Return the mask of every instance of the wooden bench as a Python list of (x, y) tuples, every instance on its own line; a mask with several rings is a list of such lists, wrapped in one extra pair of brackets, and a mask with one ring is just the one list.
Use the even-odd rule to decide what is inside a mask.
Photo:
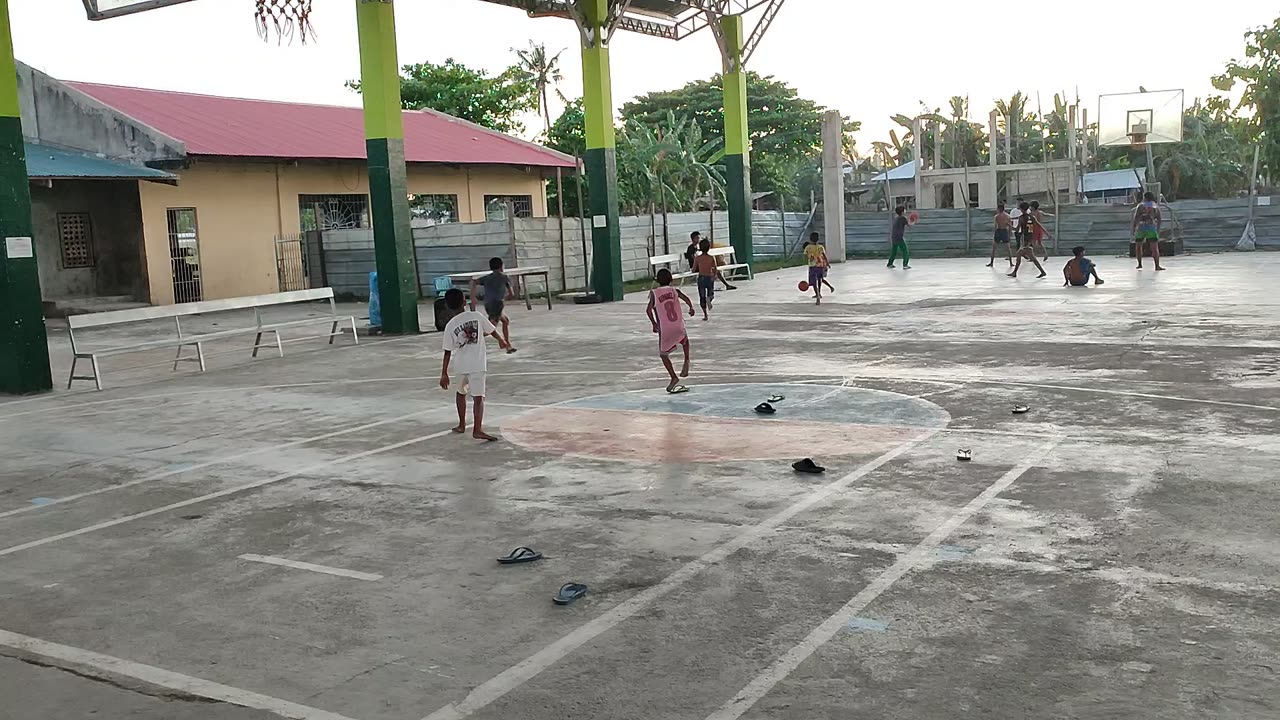
[[(549, 280), (549, 267), (534, 266), (532, 267), (504, 269), (503, 271), (512, 281), (518, 296), (523, 298), (528, 310), (532, 309), (527, 280), (528, 276), (541, 276), (546, 293), (547, 305), (549, 310), (553, 309)], [(454, 273), (447, 276), (455, 285), (469, 286), (472, 280), (478, 280), (490, 274), (493, 271), (478, 271), (476, 272)]]
[[(283, 358), (283, 343), (279, 331), (284, 328), (317, 324), (332, 324), (328, 336), (330, 345), (340, 333), (338, 324), (349, 322), (355, 344), (359, 343), (354, 316), (338, 316), (332, 287), (255, 296), (142, 308), (101, 313), (69, 316), (68, 320), (71, 346), (74, 355), (68, 385), (69, 390), (76, 380), (93, 380), (98, 391), (103, 388), (98, 358), (167, 347), (178, 349), (172, 366), (175, 372), (181, 362), (197, 362), (202, 372), (206, 370), (203, 343), (211, 340), (256, 332), (252, 355), (255, 359), (264, 345), (262, 341), (265, 334), (272, 334), (279, 354)], [(174, 321), (176, 336), (96, 349), (84, 349), (76, 338), (76, 330), (81, 331), (170, 318)], [(185, 317), (253, 308), (256, 322), (253, 326), (192, 335), (184, 334), (180, 319)], [(326, 316), (271, 323), (264, 322), (263, 308), (328, 299), (330, 313)], [(92, 367), (92, 375), (76, 375), (77, 364), (86, 359)], [(184, 348), (195, 347), (195, 357), (183, 357)]]

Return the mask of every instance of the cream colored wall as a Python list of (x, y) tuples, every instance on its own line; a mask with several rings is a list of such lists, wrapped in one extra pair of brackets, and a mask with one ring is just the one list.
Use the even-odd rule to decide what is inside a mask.
[[(169, 258), (167, 208), (196, 208), (205, 300), (277, 292), (278, 284), (274, 244), (276, 236), (300, 233), (299, 194), (369, 194), (365, 164), (356, 162), (319, 162), (279, 163), (243, 161), (196, 160), (191, 168), (181, 171), (178, 187), (143, 183), (140, 191), (151, 298), (154, 304), (174, 303)], [(534, 217), (546, 216), (546, 189), (538, 171), (499, 166), (459, 168), (419, 165), (408, 168), (408, 190), (416, 194), (457, 194), (460, 222), (484, 221), (483, 196), (507, 194), (532, 195)]]

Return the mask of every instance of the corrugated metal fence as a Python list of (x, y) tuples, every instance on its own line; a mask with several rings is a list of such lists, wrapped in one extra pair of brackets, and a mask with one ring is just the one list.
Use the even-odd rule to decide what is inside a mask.
[[(966, 246), (965, 213), (963, 209), (919, 210), (920, 222), (908, 230), (907, 238), (913, 254), (925, 257), (983, 255), (989, 254), (993, 231), (992, 210), (974, 210), (970, 212), (970, 231)], [(1050, 232), (1057, 226), (1059, 253), (1075, 245), (1086, 245), (1092, 255), (1128, 254), (1132, 207), (1114, 205), (1061, 206), (1058, 218), (1047, 223)], [(1245, 228), (1248, 211), (1248, 198), (1242, 199), (1181, 201), (1169, 204), (1180, 229), (1187, 252), (1218, 252), (1234, 248)], [(888, 252), (891, 214), (884, 212), (852, 212), (846, 214), (846, 245), (849, 255), (880, 255)], [(1255, 207), (1255, 229), (1260, 249), (1280, 250), (1280, 203)], [(821, 227), (820, 212), (814, 226)]]
[[(481, 223), (439, 225), (413, 229), (420, 288), (430, 295), (434, 278), (452, 273), (486, 270), (491, 257), (501, 257), (508, 266), (548, 266), (553, 292), (585, 287), (582, 229), (577, 217), (563, 220), (563, 248), (561, 240), (561, 222), (556, 218), (518, 218), (510, 223), (506, 220)], [(668, 214), (665, 238), (661, 216), (634, 216), (620, 218), (624, 280), (632, 280), (650, 276), (649, 256), (684, 252), (691, 232), (698, 231), (719, 245), (728, 245), (728, 217), (725, 212), (708, 213)], [(320, 246), (307, 252), (323, 261), (321, 282), (338, 292), (364, 298), (368, 291), (368, 274), (375, 269), (372, 229), (323, 232), (316, 241)], [(808, 214), (786, 213), (784, 234), (783, 213), (758, 211), (753, 214), (754, 247), (757, 260), (780, 256), (805, 228)], [(518, 262), (512, 260), (513, 231)], [(587, 249), (590, 262), (590, 239), (588, 233)]]

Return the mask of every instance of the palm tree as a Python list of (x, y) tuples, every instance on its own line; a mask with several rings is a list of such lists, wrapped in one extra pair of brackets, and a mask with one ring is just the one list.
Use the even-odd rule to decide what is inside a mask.
[[(544, 44), (536, 43), (531, 40), (527, 49), (512, 49), (518, 57), (517, 66), (535, 86), (537, 92), (538, 110), (544, 120), (545, 131), (549, 133), (552, 125), (548, 100), (549, 91), (564, 79), (559, 68), (559, 59), (564, 49), (550, 57)], [(557, 88), (556, 93), (563, 102), (564, 97)]]

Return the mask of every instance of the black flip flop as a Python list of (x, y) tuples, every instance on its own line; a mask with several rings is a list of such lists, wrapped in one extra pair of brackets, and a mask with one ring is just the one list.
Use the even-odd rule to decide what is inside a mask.
[(553, 598), (553, 602), (558, 605), (568, 605), (587, 594), (588, 586), (578, 583), (565, 583)]
[(1029, 406), (1023, 405), (1015, 405), (1012, 409), (1012, 414), (1019, 415), (1028, 413), (1030, 409)]
[(755, 413), (770, 415), (776, 413), (776, 410), (772, 405), (767, 402), (758, 404), (754, 409)]
[(498, 563), (506, 565), (532, 562), (543, 559), (543, 554), (528, 547), (521, 546), (517, 548), (506, 556), (497, 558)]
[(773, 394), (768, 397), (767, 402), (772, 403), (780, 402), (785, 400), (785, 396), (778, 394)]
[(793, 469), (798, 472), (809, 474), (820, 474), (825, 472), (827, 468), (818, 465), (810, 458), (805, 458), (792, 464)]
[(963, 448), (958, 450), (957, 451), (957, 460), (963, 462), (968, 462), (972, 460), (972, 449)]

